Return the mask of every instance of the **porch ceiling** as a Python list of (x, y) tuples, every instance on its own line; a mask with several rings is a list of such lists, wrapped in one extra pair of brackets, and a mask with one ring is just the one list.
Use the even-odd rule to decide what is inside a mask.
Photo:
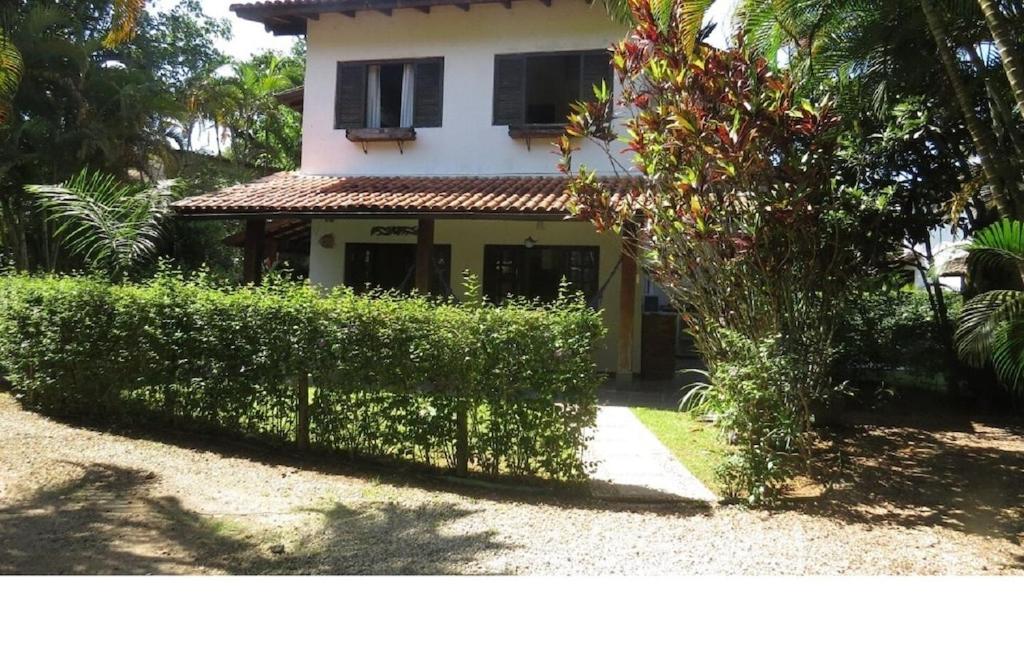
[[(282, 172), (249, 183), (232, 186), (216, 192), (187, 198), (173, 204), (173, 208), (180, 217), (202, 218), (288, 218), (386, 216), (401, 217), (468, 218), (493, 217), (564, 218), (568, 215), (566, 187), (568, 178), (556, 176), (496, 176), (492, 177), (370, 176), (337, 177), (304, 175), (296, 172)], [(626, 177), (609, 177), (601, 180), (615, 193), (625, 192), (632, 180)]]

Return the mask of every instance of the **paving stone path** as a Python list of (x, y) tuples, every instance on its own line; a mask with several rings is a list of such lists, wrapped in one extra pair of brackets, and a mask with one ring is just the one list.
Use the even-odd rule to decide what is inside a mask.
[(601, 499), (637, 502), (658, 502), (691, 501), (711, 504), (717, 500), (716, 496), (673, 456), (657, 438), (626, 406), (600, 406), (595, 433), (587, 452), (587, 460), (595, 465), (590, 484), (593, 495)]

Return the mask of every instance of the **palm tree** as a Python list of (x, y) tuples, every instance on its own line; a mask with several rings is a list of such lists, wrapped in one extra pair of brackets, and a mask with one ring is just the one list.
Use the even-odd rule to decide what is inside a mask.
[(105, 272), (112, 279), (122, 278), (137, 266), (155, 258), (163, 220), (169, 214), (176, 181), (165, 181), (152, 186), (120, 183), (111, 175), (83, 170), (66, 182), (56, 185), (29, 185), (24, 189), (34, 197), (47, 220), (55, 226), (58, 235), (72, 253), (79, 254), (90, 268)]
[(961, 74), (956, 52), (954, 47), (948, 38), (945, 23), (931, 0), (920, 0), (920, 5), (955, 97), (968, 130), (972, 138), (976, 152), (997, 209), (1004, 216), (1013, 216), (1016, 212), (1013, 182), (1005, 177), (1011, 170), (1001, 167), (997, 159), (996, 139), (991, 127), (986, 126), (977, 115), (974, 102)]
[(304, 61), (294, 56), (281, 56), (269, 52), (255, 55), (247, 61), (235, 61), (226, 76), (212, 76), (198, 80), (189, 92), (188, 103), (192, 116), (187, 123), (193, 124), (199, 119), (210, 121), (231, 139), (230, 156), (239, 163), (279, 169), (293, 169), (297, 160), (298, 136), (302, 125), (299, 116), (276, 100), (275, 94), (300, 85), (304, 77)]
[(979, 5), (981, 9), (1004, 64), (1004, 69), (1020, 113), (1024, 116), (1024, 73), (1007, 19), (1000, 10), (997, 0), (979, 0)]
[(1024, 395), (1024, 223), (1014, 220), (1003, 220), (980, 231), (968, 247), (968, 264), (971, 269), (987, 268), (1006, 272), (1012, 276), (1019, 289), (1002, 289), (985, 292), (969, 300), (964, 306), (956, 335), (957, 352), (967, 363), (980, 367), (991, 363), (1000, 381), (1013, 391)]

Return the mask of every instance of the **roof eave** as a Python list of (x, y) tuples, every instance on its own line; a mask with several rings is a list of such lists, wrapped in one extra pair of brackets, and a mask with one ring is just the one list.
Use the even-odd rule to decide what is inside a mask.
[(437, 220), (570, 220), (568, 212), (533, 212), (511, 211), (476, 212), (442, 211), (425, 209), (419, 210), (383, 211), (312, 211), (290, 210), (236, 210), (184, 209), (172, 207), (176, 218), (187, 220), (247, 220), (262, 219), (266, 220), (285, 219), (310, 220), (314, 219), (339, 220), (353, 220), (431, 218)]
[[(342, 14), (354, 18), (357, 12), (370, 11), (391, 15), (392, 11), (398, 9), (414, 9), (427, 14), (434, 7), (449, 6), (468, 11), (473, 4), (500, 4), (511, 10), (513, 0), (326, 0), (321, 2), (268, 4), (258, 3), (243, 3), (230, 5), (229, 9), (242, 19), (263, 23), (266, 30), (276, 35), (306, 35), (308, 20), (319, 20), (321, 14), (328, 13)], [(542, 5), (551, 6), (551, 0), (538, 0)], [(528, 0), (514, 0), (519, 3)]]

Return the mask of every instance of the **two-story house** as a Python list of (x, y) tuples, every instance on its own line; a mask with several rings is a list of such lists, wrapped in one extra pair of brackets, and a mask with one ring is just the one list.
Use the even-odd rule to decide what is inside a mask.
[[(263, 246), (282, 241), (308, 243), (310, 281), (326, 287), (344, 283), (360, 291), (367, 285), (461, 295), (463, 271), (480, 277), (485, 294), (498, 303), (508, 294), (550, 298), (564, 275), (603, 311), (609, 333), (597, 356), (600, 367), (628, 378), (640, 365), (640, 302), (636, 266), (614, 234), (598, 234), (588, 223), (566, 219), (564, 178), (558, 174), (552, 147), (573, 101), (593, 94), (593, 85), (603, 80), (612, 86), (608, 47), (626, 32), (600, 5), (578, 0), (272, 0), (231, 6), (241, 18), (259, 21), (275, 34), (305, 34), (309, 45), (304, 93), (289, 102), (303, 108), (302, 169), (177, 202), (176, 210), (182, 217), (245, 218), (248, 276), (254, 278)], [(606, 174), (612, 187), (624, 182), (614, 177), (607, 157), (597, 146), (581, 145), (576, 160)]]

